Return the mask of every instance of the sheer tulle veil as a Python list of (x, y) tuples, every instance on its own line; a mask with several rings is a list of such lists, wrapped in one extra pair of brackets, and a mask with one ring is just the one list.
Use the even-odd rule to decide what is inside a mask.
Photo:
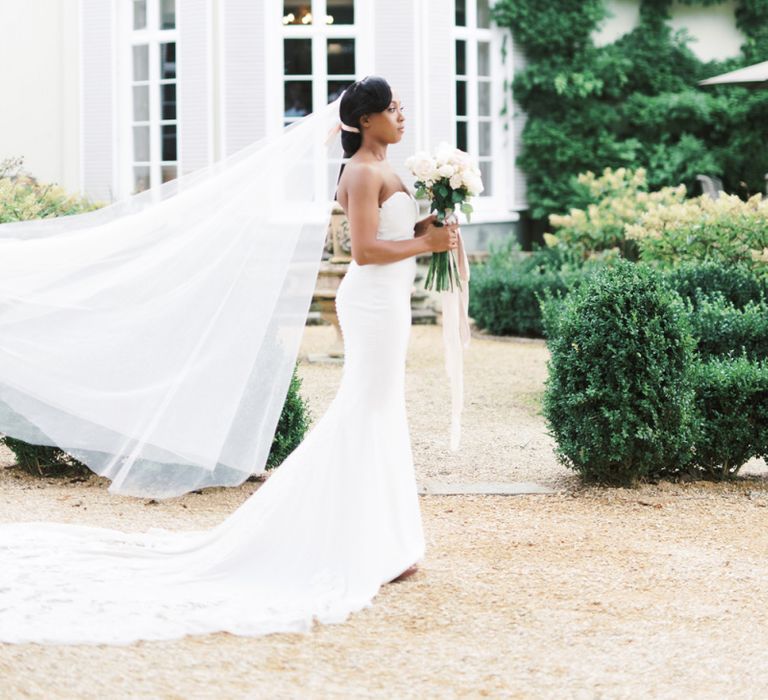
[(110, 480), (112, 492), (165, 498), (207, 486), (234, 485), (263, 470), (293, 369), (321, 258), (341, 152), (338, 138), (326, 138), (339, 121), (339, 99), (323, 109), (213, 165), (91, 213), (0, 226), (0, 432), (31, 443), (58, 446)]

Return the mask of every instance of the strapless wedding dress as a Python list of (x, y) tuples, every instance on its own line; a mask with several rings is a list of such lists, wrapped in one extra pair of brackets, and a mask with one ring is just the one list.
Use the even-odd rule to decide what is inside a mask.
[[(0, 642), (127, 644), (137, 639), (155, 640), (222, 631), (243, 635), (309, 630), (314, 621), (340, 623), (353, 612), (369, 605), (380, 587), (424, 557), (424, 542), (404, 401), (405, 360), (410, 327), (410, 295), (415, 273), (414, 258), (390, 264), (358, 266), (353, 261), (339, 288), (336, 303), (345, 344), (345, 363), (340, 388), (333, 402), (302, 443), (247, 501), (213, 530), (180, 533), (158, 529), (136, 534), (86, 526), (33, 522), (0, 525)], [(418, 216), (418, 202), (404, 191), (387, 198), (380, 210), (379, 239), (410, 239)]]

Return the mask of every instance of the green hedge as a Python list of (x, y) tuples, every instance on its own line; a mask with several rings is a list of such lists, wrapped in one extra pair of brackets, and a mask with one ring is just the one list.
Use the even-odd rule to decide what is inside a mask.
[(739, 308), (721, 296), (699, 298), (698, 306), (690, 312), (693, 335), (696, 337), (699, 354), (705, 359), (721, 356), (745, 356), (751, 360), (768, 360), (768, 305), (764, 302), (755, 303), (751, 301)]
[(690, 369), (695, 359), (694, 345), (684, 304), (676, 293), (668, 288), (650, 268), (623, 261), (597, 273), (587, 283), (572, 291), (560, 302), (544, 303), (544, 320), (551, 357), (543, 407), (551, 434), (556, 438), (559, 461), (578, 472), (585, 481), (620, 485), (679, 472), (691, 459), (695, 425), (694, 394)]
[(764, 278), (759, 277), (747, 267), (736, 265), (728, 265), (712, 261), (689, 261), (665, 270), (663, 274), (669, 285), (683, 297), (689, 299), (694, 307), (698, 306), (699, 299), (714, 296), (721, 296), (739, 309), (751, 302), (759, 303), (768, 297), (768, 286)]
[(764, 362), (752, 362), (742, 357), (735, 359), (716, 359), (696, 365), (693, 372), (698, 418), (697, 434), (693, 459), (691, 465), (701, 477), (713, 480), (723, 480), (735, 476), (740, 468), (752, 457), (768, 457), (768, 365)]

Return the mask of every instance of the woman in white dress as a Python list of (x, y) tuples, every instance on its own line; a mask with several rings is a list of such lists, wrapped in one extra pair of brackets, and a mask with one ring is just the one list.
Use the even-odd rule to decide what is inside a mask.
[(387, 146), (400, 140), (404, 129), (403, 107), (384, 79), (370, 76), (347, 89), (340, 103), (342, 142), (349, 160), (338, 181), (338, 199), (349, 217), (353, 260), (337, 294), (337, 309), (346, 347), (342, 384), (329, 408), (304, 441), (244, 504), (212, 530), (182, 533), (155, 529), (136, 535), (109, 529), (50, 523), (14, 523), (0, 526), (0, 642), (79, 643), (124, 643), (222, 631), (243, 635), (309, 630), (314, 620), (336, 623), (369, 604), (382, 584), (411, 573), (425, 550), (405, 409), (404, 376), (416, 255), (453, 248), (458, 244), (455, 227), (434, 227), (432, 217), (418, 221), (418, 205), (386, 160)]

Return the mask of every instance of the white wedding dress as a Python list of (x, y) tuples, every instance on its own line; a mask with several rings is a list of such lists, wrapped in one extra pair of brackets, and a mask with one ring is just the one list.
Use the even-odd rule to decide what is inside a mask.
[[(33, 522), (0, 525), (0, 642), (70, 644), (122, 644), (223, 631), (239, 635), (308, 630), (315, 619), (325, 623), (342, 622), (351, 613), (369, 605), (380, 587), (424, 557), (424, 542), (407, 424), (404, 393), (405, 358), (410, 328), (410, 297), (415, 271), (414, 258), (390, 264), (359, 266), (353, 262), (337, 293), (337, 308), (345, 343), (345, 364), (339, 393), (304, 441), (252, 496), (218, 526), (208, 531), (178, 532), (156, 529), (137, 534), (86, 526)], [(378, 238), (392, 240), (411, 238), (418, 215), (418, 204), (408, 193), (398, 191), (381, 205)]]

